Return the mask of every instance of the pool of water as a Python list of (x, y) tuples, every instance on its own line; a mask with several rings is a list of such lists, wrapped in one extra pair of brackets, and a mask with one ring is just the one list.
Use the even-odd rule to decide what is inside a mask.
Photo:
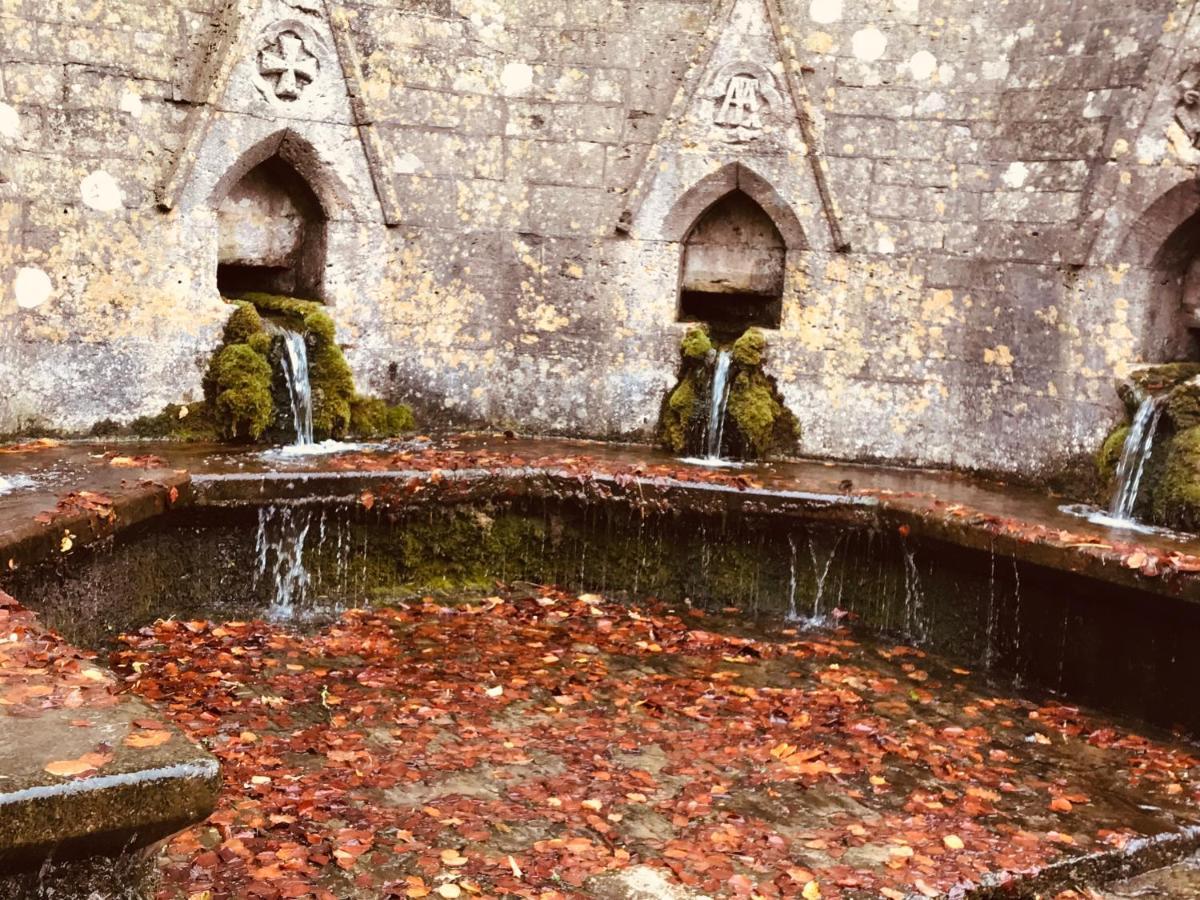
[(174, 511), (53, 561), (4, 574), (3, 585), (71, 639), (108, 657), (124, 683), (221, 759), (225, 788), (216, 815), (172, 840), (158, 860), (166, 897), (243, 897), (278, 889), (285, 896), (636, 896), (636, 884), (666, 884), (688, 896), (903, 896), (967, 885), (981, 898), (1011, 877), (1038, 888), (1102, 881), (1152, 837), (1188, 843), (1197, 820), (1193, 734), (1200, 730), (1200, 705), (1194, 695), (1200, 616), (1191, 604), (1087, 579), (1000, 553), (915, 537), (853, 506), (782, 515), (770, 506), (677, 505), (636, 488), (619, 497), (597, 487), (523, 495), (499, 479), (476, 491), (405, 477), (350, 496), (218, 501)]

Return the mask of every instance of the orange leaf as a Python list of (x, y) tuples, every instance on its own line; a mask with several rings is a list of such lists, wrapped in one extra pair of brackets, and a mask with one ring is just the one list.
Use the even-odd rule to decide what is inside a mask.
[(92, 752), (75, 759), (62, 760), (51, 762), (44, 767), (48, 773), (62, 777), (69, 777), (79, 775), (92, 770), (97, 769), (111, 761), (113, 754), (107, 753)]
[(129, 734), (124, 740), (124, 745), (134, 748), (149, 748), (159, 746), (169, 741), (173, 734), (166, 730), (145, 730)]

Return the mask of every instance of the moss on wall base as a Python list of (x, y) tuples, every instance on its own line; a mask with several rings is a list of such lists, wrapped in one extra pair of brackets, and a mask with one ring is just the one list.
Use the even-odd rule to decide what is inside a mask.
[(381, 399), (358, 396), (351, 370), (336, 340), (336, 326), (320, 303), (264, 293), (247, 293), (231, 299), (235, 307), (225, 326), (221, 345), (217, 348), (204, 379), (205, 401), (187, 406), (172, 404), (156, 416), (138, 418), (128, 430), (136, 436), (194, 441), (257, 441), (270, 434), (287, 434), (291, 415), (285, 399), (280, 397), (282, 348), (279, 336), (268, 329), (262, 315), (278, 320), (282, 326), (305, 335), (309, 361), (309, 376), (313, 406), (313, 431), (315, 439), (344, 438), (382, 439), (412, 431), (416, 427), (411, 409), (404, 405), (390, 405)]
[(1103, 442), (1095, 457), (1096, 467), (1104, 483), (1110, 484), (1115, 476), (1124, 445), (1130, 430), (1130, 425), (1125, 422), (1113, 428)]

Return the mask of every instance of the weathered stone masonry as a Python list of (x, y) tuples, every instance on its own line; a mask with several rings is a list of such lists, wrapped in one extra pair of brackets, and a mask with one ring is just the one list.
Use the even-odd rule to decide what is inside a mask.
[(218, 297), (217, 267), (272, 243), (253, 229), (289, 236), (287, 197), (258, 201), (243, 188), (280, 159), (311, 188), (325, 265), (313, 281), (334, 316), (360, 386), (414, 404), (428, 421), (482, 422), (593, 436), (648, 435), (677, 365), (682, 241), (706, 207), (736, 188), (768, 213), (786, 249), (780, 329), (768, 332), (772, 372), (803, 425), (806, 453), (1012, 470), (1047, 470), (1096, 445), (1121, 410), (1112, 385), (1129, 365), (1189, 354), (1188, 318), (1200, 295), (1190, 276), (1200, 121), (1194, 94), (1200, 35), (1194, 4), (1169, 0), (981, 3), (928, 0), (358, 0), (0, 0), (0, 433), (34, 425), (80, 431), (103, 418), (127, 419), (200, 395), (200, 376), (229, 309)]

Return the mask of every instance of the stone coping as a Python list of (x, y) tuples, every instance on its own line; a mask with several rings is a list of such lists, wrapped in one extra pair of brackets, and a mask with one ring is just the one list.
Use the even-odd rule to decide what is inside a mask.
[[(407, 494), (407, 502), (460, 501), (493, 497), (578, 495), (592, 500), (613, 498), (675, 510), (795, 518), (899, 530), (915, 539), (933, 539), (984, 552), (994, 552), (1037, 565), (1157, 595), (1200, 601), (1200, 556), (1100, 538), (925, 496), (884, 492), (832, 493), (794, 488), (741, 486), (597, 472), (582, 480), (577, 473), (560, 469), (523, 466), (507, 469), (409, 470), (195, 474), (191, 481), (197, 505), (250, 504), (325, 499), (352, 501), (366, 492), (394, 503)], [(420, 497), (412, 490), (420, 485)]]

